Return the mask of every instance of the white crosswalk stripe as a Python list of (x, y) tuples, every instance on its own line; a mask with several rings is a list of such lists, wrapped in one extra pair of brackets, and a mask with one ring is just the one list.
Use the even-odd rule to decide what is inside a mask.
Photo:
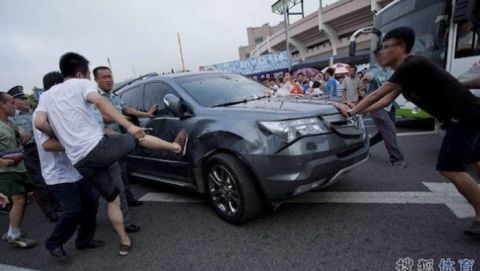
[[(442, 183), (422, 182), (431, 192), (312, 192), (287, 200), (286, 203), (319, 203), (323, 204), (332, 203), (357, 204), (445, 204), (458, 218), (465, 218), (474, 217), (474, 211), (472, 207), (462, 195), (457, 190), (453, 184), (449, 183)], [(201, 197), (191, 197), (183, 195), (170, 193), (147, 193), (140, 199), (143, 201), (169, 202), (176, 203), (198, 203), (205, 202)]]

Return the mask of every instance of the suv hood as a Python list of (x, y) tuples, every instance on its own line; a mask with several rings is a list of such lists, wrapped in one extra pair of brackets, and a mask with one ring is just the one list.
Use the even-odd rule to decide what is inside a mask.
[(324, 115), (337, 114), (340, 112), (333, 106), (333, 102), (316, 97), (300, 96), (289, 96), (285, 97), (279, 97), (265, 98), (258, 100), (242, 103), (225, 107), (223, 108), (240, 109), (244, 109), (249, 111), (285, 113), (300, 113), (300, 115)]

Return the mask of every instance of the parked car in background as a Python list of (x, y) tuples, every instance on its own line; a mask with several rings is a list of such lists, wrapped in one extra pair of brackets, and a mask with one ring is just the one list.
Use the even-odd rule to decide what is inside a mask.
[(159, 111), (155, 118), (138, 119), (140, 125), (151, 130), (151, 134), (171, 142), (179, 130), (184, 127), (189, 133), (189, 141), (185, 157), (166, 152), (149, 150), (139, 147), (127, 158), (130, 175), (195, 191), (207, 195), (216, 213), (229, 223), (240, 224), (260, 214), (266, 204), (276, 203), (314, 189), (331, 185), (352, 168), (367, 160), (369, 150), (368, 139), (361, 117), (345, 118), (329, 101), (308, 97), (264, 97), (265, 86), (240, 75), (216, 72), (186, 73), (159, 76), (151, 76), (125, 85), (116, 92), (129, 106), (143, 111), (158, 103)]

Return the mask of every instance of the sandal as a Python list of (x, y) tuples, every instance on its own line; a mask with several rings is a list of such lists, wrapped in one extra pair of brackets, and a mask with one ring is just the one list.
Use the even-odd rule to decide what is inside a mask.
[(131, 244), (129, 245), (120, 244), (119, 249), (119, 254), (120, 256), (124, 256), (128, 255), (130, 251), (132, 246)]

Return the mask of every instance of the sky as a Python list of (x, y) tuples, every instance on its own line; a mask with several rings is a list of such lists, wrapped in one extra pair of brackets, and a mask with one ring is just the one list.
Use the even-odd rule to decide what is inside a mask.
[[(25, 92), (30, 92), (34, 86), (42, 87), (42, 78), (45, 73), (58, 69), (58, 59), (66, 52), (76, 52), (85, 56), (90, 62), (90, 69), (100, 65), (108, 65), (107, 58), (110, 58), (114, 79), (118, 81), (155, 71), (159, 73), (182, 69), (176, 33), (180, 33), (186, 69), (197, 71), (199, 66), (238, 60), (238, 46), (248, 45), (246, 29), (268, 23), (273, 26), (282, 21), (284, 17), (271, 12), (271, 6), (276, 0), (136, 0), (85, 0), (81, 1), (65, 0), (0, 0), (0, 91), (6, 91), (16, 85), (23, 85)], [(305, 16), (317, 10), (319, 6), (319, 0), (305, 0)]]

